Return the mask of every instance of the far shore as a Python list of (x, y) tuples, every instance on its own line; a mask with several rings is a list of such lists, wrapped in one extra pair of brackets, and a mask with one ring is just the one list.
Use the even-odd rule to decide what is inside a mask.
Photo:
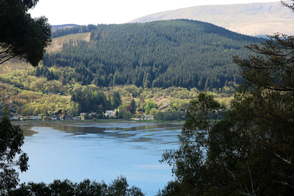
[(34, 120), (16, 121), (12, 121), (10, 122), (14, 125), (29, 125), (31, 126), (43, 124), (76, 124), (95, 123), (138, 123), (155, 123), (180, 124), (184, 124), (185, 121), (184, 120), (180, 121), (168, 121), (150, 120), (134, 120), (116, 119), (99, 119), (91, 120), (93, 119), (89, 120), (44, 120), (46, 121), (40, 120)]

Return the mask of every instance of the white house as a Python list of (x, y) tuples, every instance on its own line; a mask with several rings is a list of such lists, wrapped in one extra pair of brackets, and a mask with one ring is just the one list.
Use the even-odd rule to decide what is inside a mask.
[(149, 115), (142, 115), (142, 119), (145, 120), (153, 120), (153, 117)]
[(10, 117), (10, 120), (20, 120), (20, 118), (18, 117)]
[(115, 112), (112, 110), (106, 110), (105, 115), (105, 116), (114, 117)]

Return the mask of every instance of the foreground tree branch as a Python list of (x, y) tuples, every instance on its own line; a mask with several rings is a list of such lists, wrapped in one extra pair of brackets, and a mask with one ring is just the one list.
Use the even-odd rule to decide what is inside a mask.
[(0, 57), (0, 64), (1, 64), (13, 58), (20, 58), (25, 60), (34, 66), (38, 66), (38, 63), (43, 59), (45, 52), (45, 48), (50, 44), (51, 40), (51, 27), (48, 23), (46, 17), (41, 17), (36, 19), (32, 19), (30, 15), (26, 12), (37, 4), (38, 0), (4, 0), (0, 2), (0, 11), (1, 15), (0, 20), (0, 46), (1, 50)]

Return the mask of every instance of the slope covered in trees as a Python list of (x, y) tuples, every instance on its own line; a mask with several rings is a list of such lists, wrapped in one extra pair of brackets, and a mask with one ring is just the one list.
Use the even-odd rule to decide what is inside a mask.
[(240, 79), (237, 74), (239, 68), (232, 61), (232, 56), (237, 55), (245, 59), (251, 53), (245, 50), (243, 46), (255, 43), (263, 42), (264, 40), (238, 34), (208, 23), (186, 20), (175, 20), (171, 21), (160, 21), (141, 24), (101, 25), (96, 26), (92, 25), (76, 27), (56, 32), (53, 36), (57, 36), (72, 33), (91, 32), (90, 38), (90, 42), (73, 40), (63, 45), (62, 51), (53, 53), (48, 53), (43, 63), (47, 67), (71, 67), (75, 71), (70, 74), (64, 73), (63, 77), (68, 81), (73, 80), (84, 85), (90, 84), (94, 84), (101, 87), (108, 86), (130, 84), (145, 87), (160, 87), (164, 88), (175, 86), (190, 88), (196, 87), (201, 90), (219, 89), (228, 84), (240, 83)]

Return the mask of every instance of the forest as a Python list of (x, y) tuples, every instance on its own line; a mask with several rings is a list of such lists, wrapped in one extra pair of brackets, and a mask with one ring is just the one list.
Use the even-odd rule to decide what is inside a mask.
[[(52, 33), (53, 38), (70, 34), (90, 32), (90, 41), (78, 40), (71, 40), (67, 43), (64, 43), (61, 51), (46, 53), (43, 63), (46, 68), (71, 68), (71, 73), (63, 72), (66, 83), (71, 80), (79, 82), (83, 85), (94, 84), (101, 87), (130, 84), (143, 87), (153, 88), (154, 87), (167, 88), (172, 86), (190, 88), (197, 88), (201, 90), (207, 90), (218, 89), (228, 85), (228, 83), (241, 83), (241, 79), (238, 74), (239, 69), (232, 61), (232, 55), (238, 55), (245, 58), (251, 54), (251, 51), (243, 49), (245, 45), (264, 42), (264, 39), (247, 36), (235, 33), (208, 23), (198, 21), (184, 20), (174, 20), (170, 21), (161, 21), (139, 24), (101, 25), (94, 25), (82, 26), (58, 30)], [(54, 76), (44, 71), (38, 71), (37, 75), (46, 77), (51, 80)]]
[[(120, 105), (125, 111), (129, 112), (128, 106), (134, 98), (135, 103), (133, 115), (139, 112), (145, 113), (145, 107), (152, 101), (155, 109), (152, 113), (155, 119), (180, 119), (181, 113), (185, 111), (189, 104), (189, 100), (197, 96), (198, 92), (203, 90), (212, 92), (221, 103), (228, 106), (237, 85), (241, 83), (238, 66), (232, 62), (234, 53), (244, 57), (251, 54), (250, 50), (243, 49), (245, 45), (266, 41), (264, 40), (238, 34), (210, 24), (197, 21), (183, 20), (174, 20), (172, 21), (160, 21), (143, 24), (95, 25), (81, 26), (53, 31), (53, 42), (60, 38), (65, 40), (59, 50), (48, 50), (42, 63), (36, 68), (29, 66), (22, 61), (14, 60), (2, 65), (0, 77), (1, 99), (1, 108), (6, 103), (14, 116), (24, 116), (39, 115), (48, 120), (53, 115), (63, 116), (67, 115), (76, 116), (82, 113), (96, 112), (98, 118), (104, 117), (103, 113), (107, 110), (118, 109)], [(70, 39), (71, 35), (83, 35), (88, 32), (89, 41), (78, 39)], [(117, 117), (124, 117), (121, 112)], [(129, 113), (125, 117), (131, 117)]]

